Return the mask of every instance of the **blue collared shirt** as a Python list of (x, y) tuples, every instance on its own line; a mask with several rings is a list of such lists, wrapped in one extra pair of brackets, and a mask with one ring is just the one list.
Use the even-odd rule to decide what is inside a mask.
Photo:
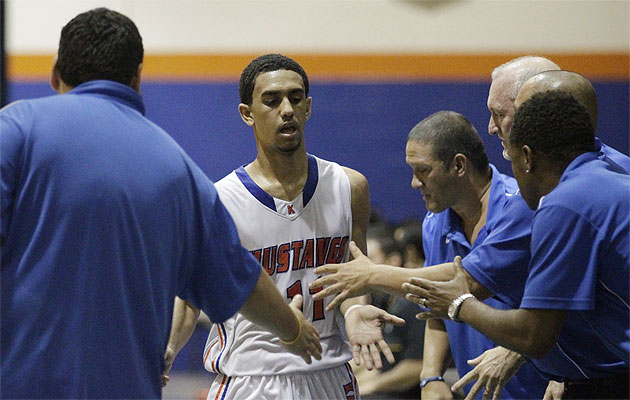
[(2, 260), (0, 315), (1, 321), (1, 360), (0, 398), (160, 398), (161, 392), (160, 376), (164, 368), (164, 353), (169, 335), (175, 294), (203, 309), (216, 323), (232, 316), (248, 298), (262, 269), (250, 253), (241, 247), (233, 222), (220, 201), (212, 183), (166, 132), (145, 118), (141, 96), (130, 87), (110, 81), (93, 81), (82, 84), (65, 94), (13, 103), (0, 111), (1, 222)]
[[(450, 262), (458, 255), (463, 257), (463, 265), (473, 276), (490, 289), (492, 280), (492, 273), (484, 271), (485, 266), (496, 268), (516, 263), (515, 272), (521, 275), (520, 282), (522, 292), (529, 256), (528, 248), (531, 229), (531, 210), (518, 203), (513, 203), (519, 190), (515, 179), (499, 173), (495, 167), (491, 164), (492, 176), (486, 223), (471, 246), (462, 229), (460, 219), (451, 208), (437, 214), (427, 213), (423, 225), (423, 241), (427, 266)], [(451, 347), (451, 351), (460, 377), (473, 369), (466, 362), (497, 346), (492, 341), (468, 325), (445, 320)], [(514, 378), (506, 384), (502, 397), (517, 399), (542, 398), (547, 384), (536, 372), (530, 364), (524, 364)], [(497, 298), (491, 298), (484, 301), (489, 306), (499, 309), (517, 308), (520, 300), (517, 280), (515, 285), (516, 293), (500, 289), (508, 295)], [(512, 282), (498, 280), (495, 288), (511, 287)], [(472, 385), (468, 385), (464, 390), (469, 391)]]
[(613, 164), (603, 160), (597, 152), (581, 154), (565, 170), (558, 185), (543, 198), (534, 216), (531, 247), (532, 259), (521, 308), (567, 310), (566, 317), (556, 348), (541, 360), (534, 360), (535, 364), (546, 373), (576, 379), (595, 378), (614, 374), (627, 369), (630, 350), (630, 273), (630, 177)]

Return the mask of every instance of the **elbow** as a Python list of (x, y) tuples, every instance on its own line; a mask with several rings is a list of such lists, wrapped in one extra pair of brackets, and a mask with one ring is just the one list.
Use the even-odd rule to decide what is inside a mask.
[(518, 352), (528, 357), (538, 359), (542, 358), (547, 355), (549, 351), (553, 348), (556, 342), (556, 337), (546, 337), (543, 335), (531, 335), (522, 345), (522, 347)]

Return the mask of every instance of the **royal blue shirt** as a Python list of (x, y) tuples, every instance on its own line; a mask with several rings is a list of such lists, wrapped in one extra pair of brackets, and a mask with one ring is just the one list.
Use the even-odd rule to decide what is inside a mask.
[(602, 142), (599, 138), (595, 137), (595, 151), (599, 153), (599, 158), (603, 159), (608, 158), (608, 162), (612, 164), (616, 164), (616, 166), (622, 169), (626, 173), (630, 173), (630, 157), (607, 145)]
[(164, 131), (144, 117), (144, 107), (140, 95), (130, 87), (109, 81), (90, 81), (65, 94), (14, 103), (0, 111), (1, 169), (1, 357), (0, 398), (159, 398), (161, 394), (160, 376), (164, 367), (163, 357), (169, 335), (174, 297), (178, 295), (205, 311), (215, 323), (229, 318), (241, 307), (257, 282), (261, 267), (241, 245), (233, 222), (220, 201), (212, 183)]
[(630, 177), (619, 170), (617, 165), (602, 160), (596, 152), (581, 154), (565, 170), (558, 185), (542, 199), (534, 215), (531, 246), (532, 259), (521, 308), (567, 310), (566, 318), (555, 349), (544, 358), (533, 362), (544, 372), (573, 379), (595, 378), (627, 371), (630, 351), (630, 273)]
[[(484, 303), (496, 309), (508, 309), (518, 307), (529, 260), (529, 245), (532, 211), (518, 204), (513, 204), (518, 188), (515, 179), (499, 173), (495, 167), (491, 165), (492, 179), (489, 197), (486, 224), (481, 229), (474, 243), (469, 243), (462, 229), (460, 218), (450, 208), (440, 213), (428, 213), (423, 223), (423, 241), (427, 266), (450, 262), (458, 255), (463, 257), (463, 263), (466, 269), (473, 272), (473, 277), (486, 286), (492, 279), (492, 273), (483, 271), (484, 267), (500, 268), (504, 266), (514, 265), (514, 273), (522, 276), (515, 280), (516, 286), (509, 280), (495, 283), (503, 288), (504, 296), (486, 299)], [(445, 320), (451, 348), (451, 352), (460, 377), (473, 369), (466, 362), (497, 346), (492, 341), (469, 325)], [(501, 397), (507, 399), (523, 399), (542, 398), (548, 383), (541, 378), (530, 364), (524, 364), (514, 377), (506, 385)], [(472, 384), (465, 386), (465, 392), (470, 391)], [(520, 279), (521, 288), (517, 287)]]

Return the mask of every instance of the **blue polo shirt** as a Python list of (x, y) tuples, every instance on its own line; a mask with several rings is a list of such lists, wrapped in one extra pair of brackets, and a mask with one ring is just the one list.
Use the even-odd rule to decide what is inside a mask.
[[(473, 244), (469, 244), (462, 229), (460, 219), (451, 208), (439, 213), (428, 213), (423, 223), (423, 242), (427, 266), (450, 262), (457, 256), (462, 256), (465, 268), (481, 283), (490, 286), (492, 279), (492, 272), (485, 272), (483, 268), (490, 267), (500, 270), (511, 265), (515, 275), (515, 280), (496, 281), (495, 286), (503, 288), (499, 293), (505, 294), (483, 301), (489, 306), (499, 309), (517, 308), (527, 274), (527, 267), (529, 260), (529, 245), (532, 212), (520, 197), (516, 196), (518, 189), (515, 179), (499, 173), (495, 166), (491, 165), (492, 179), (489, 198), (486, 223)], [(467, 324), (445, 321), (453, 356), (460, 378), (473, 369), (466, 362), (497, 346), (490, 340)], [(530, 364), (524, 364), (517, 373), (506, 385), (501, 397), (507, 399), (523, 399), (542, 398), (548, 383), (541, 378)], [(465, 392), (470, 391), (472, 384), (465, 386)], [(522, 203), (514, 203), (515, 199)]]
[(160, 398), (161, 392), (160, 376), (164, 366), (164, 353), (169, 335), (174, 297), (178, 294), (206, 312), (215, 323), (229, 318), (240, 308), (256, 284), (261, 269), (255, 259), (241, 247), (234, 224), (219, 199), (213, 185), (169, 135), (145, 118), (141, 96), (129, 87), (110, 81), (93, 81), (80, 85), (66, 94), (15, 103), (0, 111), (1, 223), (0, 398)]
[(615, 164), (620, 168), (626, 173), (630, 173), (630, 157), (603, 143), (599, 138), (595, 137), (595, 151), (599, 154), (599, 158), (603, 159), (607, 158), (609, 163)]
[(544, 358), (533, 362), (544, 372), (574, 379), (596, 378), (627, 371), (630, 351), (630, 273), (630, 177), (618, 169), (618, 165), (605, 162), (596, 152), (581, 154), (565, 170), (558, 185), (542, 199), (534, 215), (531, 248), (532, 257), (521, 308), (567, 310), (566, 318), (555, 349)]

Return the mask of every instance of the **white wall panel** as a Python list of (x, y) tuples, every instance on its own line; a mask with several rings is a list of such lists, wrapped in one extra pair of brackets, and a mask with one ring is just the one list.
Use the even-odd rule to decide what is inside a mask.
[(148, 52), (203, 52), (232, 53), (278, 51), (288, 52), (391, 53), (517, 52), (630, 52), (630, 0), (498, 0), (494, 1), (472, 0), (411, 1), (399, 0), (74, 0), (7, 0), (7, 47), (10, 54), (50, 53), (55, 51), (61, 27), (76, 14), (97, 6), (104, 6), (120, 11), (133, 19), (139, 27)]

